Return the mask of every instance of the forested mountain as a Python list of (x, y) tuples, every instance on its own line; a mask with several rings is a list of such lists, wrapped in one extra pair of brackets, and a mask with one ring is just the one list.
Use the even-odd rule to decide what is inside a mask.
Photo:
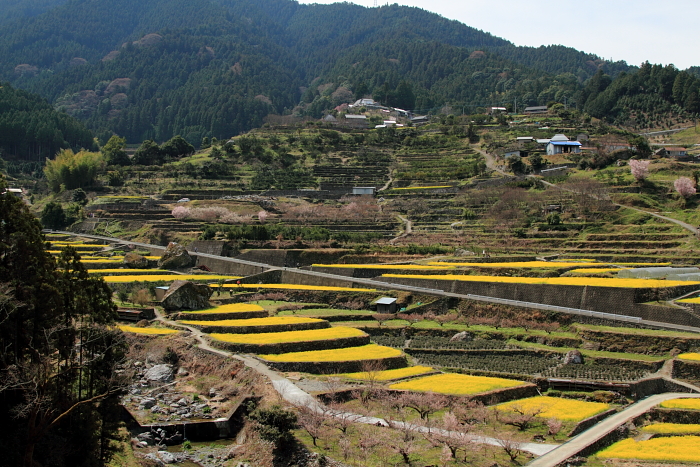
[(83, 120), (104, 141), (114, 132), (134, 143), (147, 139), (163, 141), (179, 133), (195, 145), (205, 136), (228, 137), (262, 124), (267, 114), (319, 115), (335, 106), (369, 94), (390, 105), (426, 112), (448, 105), (465, 112), (487, 105), (515, 103), (520, 107), (558, 101), (578, 101), (584, 84), (600, 69), (612, 77), (632, 69), (623, 62), (609, 63), (596, 56), (560, 46), (518, 47), (503, 39), (421, 9), (392, 5), (372, 9), (348, 3), (325, 5), (301, 5), (292, 0), (72, 0), (13, 0), (15, 9), (35, 4), (44, 5), (45, 13), (0, 21), (0, 77), (49, 99), (55, 107)]
[(54, 155), (59, 149), (71, 147), (77, 149), (84, 148), (89, 149), (93, 148), (94, 142), (91, 132), (80, 122), (74, 118), (56, 111), (45, 99), (22, 90), (15, 89), (7, 83), (0, 83), (0, 155), (17, 156), (22, 159), (27, 160), (42, 161), (46, 157)]

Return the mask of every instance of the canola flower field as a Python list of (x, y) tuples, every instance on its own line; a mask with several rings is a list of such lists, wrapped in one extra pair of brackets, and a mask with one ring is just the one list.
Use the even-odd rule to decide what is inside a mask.
[(676, 302), (683, 303), (691, 303), (700, 304), (700, 297), (694, 297), (696, 298), (692, 298), (676, 300)]
[(397, 357), (403, 355), (400, 350), (389, 347), (380, 346), (375, 344), (367, 344), (369, 345), (340, 349), (298, 352), (294, 352), (276, 355), (259, 355), (265, 360), (277, 362), (337, 362), (382, 359)]
[(421, 265), (408, 265), (386, 264), (313, 264), (312, 267), (341, 268), (368, 269), (385, 269), (408, 270), (451, 270), (456, 268), (453, 266)]
[(495, 406), (499, 410), (509, 412), (515, 407), (527, 412), (534, 413), (534, 411), (541, 411), (536, 417), (543, 418), (555, 418), (564, 421), (571, 421), (578, 422), (603, 412), (610, 408), (609, 404), (594, 402), (588, 402), (571, 399), (567, 399), (556, 397), (538, 396), (513, 401)]
[[(244, 289), (248, 288), (257, 289), (271, 289), (294, 290), (334, 291), (368, 292), (376, 292), (376, 289), (344, 287), (307, 285), (295, 284), (223, 284), (224, 288), (239, 288)], [(211, 287), (220, 287), (216, 284), (212, 284)], [(227, 278), (236, 279), (233, 277), (227, 276)]]
[(380, 371), (370, 374), (367, 372), (362, 372), (342, 374), (341, 376), (352, 379), (363, 380), (368, 380), (373, 379), (376, 381), (388, 381), (430, 373), (436, 371), (432, 367), (422, 366), (413, 366), (397, 369)]
[(412, 190), (431, 189), (435, 189), (454, 188), (451, 186), (420, 186), (418, 187), (408, 187), (392, 188), (392, 190)]
[(355, 328), (339, 327), (332, 327), (332, 328), (312, 330), (292, 331), (267, 333), (245, 334), (230, 334), (216, 333), (208, 334), (215, 339), (224, 342), (240, 344), (271, 344), (297, 342), (303, 342), (329, 340), (366, 336), (364, 332)]
[(700, 463), (700, 437), (696, 436), (679, 436), (677, 437), (665, 437), (655, 438), (643, 441), (636, 441), (633, 439), (627, 439), (620, 441), (597, 453), (598, 458), (636, 459), (640, 460), (685, 462)]
[(582, 268), (580, 269), (574, 269), (569, 271), (569, 272), (578, 273), (600, 273), (613, 272), (617, 272), (624, 269), (630, 269), (628, 268)]
[(165, 271), (161, 270), (135, 269), (122, 269), (114, 268), (116, 269), (107, 268), (105, 269), (88, 269), (88, 274), (100, 274), (104, 275), (108, 274), (115, 275), (126, 275), (124, 276), (133, 275), (162, 275)]
[(688, 398), (681, 398), (677, 399), (673, 399), (665, 401), (660, 404), (660, 407), (664, 408), (681, 409), (700, 410), (700, 399)]
[(455, 274), (441, 275), (437, 275), (383, 274), (382, 277), (417, 279), (481, 282), (515, 283), (528, 284), (537, 284), (583, 286), (609, 287), (626, 288), (664, 288), (688, 285), (700, 285), (700, 282), (686, 281), (676, 281), (649, 279), (596, 278), (594, 277), (565, 277), (543, 278), (500, 276), (453, 275)]
[(107, 283), (124, 283), (142, 281), (148, 282), (169, 281), (181, 280), (194, 281), (216, 281), (222, 279), (236, 279), (239, 277), (230, 276), (203, 274), (145, 274), (141, 275), (105, 276), (103, 280)]
[(586, 266), (599, 267), (603, 264), (595, 262), (559, 262), (537, 261), (515, 262), (496, 262), (492, 263), (464, 262), (436, 262), (428, 262), (429, 265), (440, 265), (456, 267), (458, 266), (463, 267), (497, 268), (557, 268), (578, 267), (580, 268)]
[(680, 359), (692, 361), (700, 361), (700, 353), (682, 353), (684, 354), (679, 354), (678, 357)]
[(515, 387), (527, 384), (521, 381), (501, 378), (473, 376), (460, 374), (440, 374), (415, 379), (408, 381), (396, 383), (390, 386), (390, 389), (424, 392), (432, 392), (444, 394), (459, 395), (468, 395), (481, 393), (499, 389)]
[(180, 313), (185, 314), (192, 315), (203, 314), (213, 314), (236, 313), (242, 312), (265, 311), (263, 307), (255, 304), (245, 303), (235, 303), (231, 304), (227, 304), (203, 310), (193, 311), (184, 311)]
[(656, 423), (643, 427), (641, 431), (646, 433), (665, 434), (696, 434), (700, 433), (700, 424), (686, 424), (664, 423)]
[(137, 327), (125, 325), (118, 325), (119, 329), (125, 332), (147, 335), (164, 335), (177, 334), (179, 331), (173, 329), (163, 328), (147, 328)]
[(182, 320), (181, 323), (190, 325), (213, 326), (225, 327), (228, 326), (235, 326), (239, 327), (248, 326), (262, 326), (287, 325), (305, 323), (315, 323), (325, 321), (320, 319), (291, 316), (283, 316), (281, 317), (255, 318), (245, 319), (235, 319), (212, 321)]

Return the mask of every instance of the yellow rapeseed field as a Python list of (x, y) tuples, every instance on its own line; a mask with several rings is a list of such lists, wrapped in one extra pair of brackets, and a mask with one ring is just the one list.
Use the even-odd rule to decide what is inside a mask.
[(592, 266), (590, 267), (601, 266), (601, 263), (593, 262), (586, 263), (582, 262), (558, 262), (536, 261), (528, 261), (526, 262), (497, 262), (491, 263), (449, 262), (428, 262), (428, 264), (433, 265), (459, 266), (489, 268), (558, 268)]
[(569, 271), (569, 272), (580, 273), (600, 273), (613, 272), (617, 272), (624, 269), (630, 269), (628, 268), (582, 268), (580, 269), (574, 269)]
[(312, 323), (324, 321), (320, 319), (291, 316), (283, 316), (279, 317), (255, 318), (235, 320), (235, 319), (212, 321), (185, 320), (181, 321), (183, 324), (207, 326), (263, 326), (282, 325), (306, 323)]
[(700, 353), (684, 353), (679, 355), (678, 354), (678, 358), (686, 360), (696, 361), (700, 361)]
[(124, 283), (142, 281), (156, 282), (157, 281), (173, 281), (177, 280), (198, 281), (215, 281), (221, 279), (235, 279), (238, 277), (217, 275), (199, 274), (146, 274), (144, 275), (105, 276), (104, 279), (106, 283)]
[(405, 390), (423, 392), (432, 392), (445, 394), (462, 395), (482, 393), (497, 389), (507, 388), (519, 386), (525, 384), (521, 381), (499, 378), (474, 376), (459, 374), (439, 374), (393, 384), (389, 389)]
[(660, 407), (667, 408), (683, 409), (700, 410), (700, 399), (690, 398), (679, 398), (665, 401), (660, 404)]
[(386, 269), (409, 270), (450, 270), (455, 268), (451, 266), (417, 265), (408, 265), (386, 264), (314, 264), (311, 266), (317, 267), (340, 268), (370, 269)]
[(379, 371), (371, 375), (366, 372), (351, 373), (340, 375), (352, 379), (366, 380), (373, 379), (377, 381), (387, 381), (429, 373), (435, 371), (432, 367), (422, 366), (413, 366), (404, 368), (389, 370)]
[(173, 329), (161, 328), (144, 328), (125, 325), (119, 325), (118, 328), (124, 332), (128, 332), (147, 335), (162, 335), (175, 334), (179, 332)]
[(245, 303), (234, 303), (232, 304), (228, 304), (204, 310), (194, 311), (186, 311), (181, 313), (197, 315), (195, 314), (209, 314), (232, 313), (244, 312), (259, 311), (264, 311), (264, 308), (258, 305)]
[(695, 434), (700, 433), (700, 424), (685, 424), (663, 423), (655, 423), (642, 428), (642, 431), (647, 433), (670, 434)]
[(342, 349), (296, 352), (287, 353), (276, 355), (260, 355), (266, 360), (278, 362), (334, 362), (383, 359), (397, 357), (403, 354), (400, 350), (389, 347), (380, 346), (375, 344), (370, 344), (363, 346), (346, 348)]
[[(274, 289), (297, 290), (335, 291), (369, 292), (376, 292), (376, 289), (356, 288), (343, 287), (325, 286), (306, 285), (294, 284), (224, 284), (224, 288), (235, 288)], [(216, 284), (212, 284), (211, 287), (220, 287)]]
[(556, 397), (539, 396), (513, 401), (495, 406), (498, 410), (507, 411), (512, 411), (513, 407), (518, 407), (527, 412), (542, 410), (537, 416), (543, 418), (555, 418), (564, 421), (573, 421), (577, 422), (585, 419), (609, 409), (609, 404), (603, 403), (581, 401)]
[(626, 439), (616, 443), (598, 453), (596, 457), (603, 458), (635, 459), (642, 460), (649, 460), (665, 462), (685, 462), (700, 463), (700, 437), (696, 436), (679, 436), (677, 437), (661, 437), (638, 442), (633, 439)]
[(700, 297), (695, 297), (697, 298), (693, 298), (677, 300), (677, 302), (686, 303), (700, 303)]
[(215, 339), (220, 341), (239, 344), (270, 344), (330, 340), (354, 337), (360, 337), (366, 335), (364, 332), (355, 328), (341, 327), (333, 327), (325, 329), (295, 331), (249, 334), (233, 334), (213, 333), (209, 335)]
[(595, 277), (563, 277), (545, 278), (523, 277), (497, 276), (457, 275), (452, 274), (444, 275), (417, 275), (383, 274), (382, 277), (421, 279), (438, 280), (450, 280), (480, 282), (490, 282), (536, 284), (563, 285), (582, 286), (612, 287), (627, 288), (661, 288), (685, 285), (700, 285), (700, 282), (659, 280), (651, 279), (594, 278)]

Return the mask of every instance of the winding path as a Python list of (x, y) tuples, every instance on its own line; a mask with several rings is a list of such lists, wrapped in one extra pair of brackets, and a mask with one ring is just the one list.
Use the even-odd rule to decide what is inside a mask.
[(412, 227), (412, 221), (411, 221), (407, 218), (401, 215), (397, 214), (397, 216), (403, 223), (404, 221), (404, 231), (396, 237), (390, 240), (389, 239), (389, 243), (393, 243), (397, 241), (402, 238), (404, 238), (411, 234), (413, 232)]
[[(239, 360), (259, 373), (269, 378), (274, 388), (282, 398), (293, 405), (300, 407), (307, 407), (316, 411), (325, 413), (331, 416), (341, 416), (347, 419), (351, 419), (357, 423), (396, 428), (408, 428), (419, 433), (428, 433), (437, 429), (433, 428), (393, 421), (388, 423), (385, 419), (346, 412), (334, 412), (329, 410), (308, 393), (301, 389), (288, 379), (268, 367), (259, 360), (249, 356), (236, 354), (212, 347), (201, 330), (169, 319), (164, 316), (156, 308), (156, 320), (173, 327), (187, 329), (199, 342), (198, 347), (202, 349), (224, 357), (230, 357)], [(523, 443), (520, 448), (537, 456), (542, 455), (558, 447), (557, 445), (538, 443)], [(501, 446), (502, 441), (496, 438), (475, 435), (470, 438), (472, 443)], [(439, 430), (445, 434), (451, 434), (451, 432), (444, 430)], [(460, 436), (457, 432), (453, 436)]]

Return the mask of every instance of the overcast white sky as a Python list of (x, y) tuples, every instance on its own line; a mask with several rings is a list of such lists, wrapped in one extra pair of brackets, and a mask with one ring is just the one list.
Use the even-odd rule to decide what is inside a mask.
[[(698, 45), (700, 14), (700, 0), (593, 0), (585, 1), (563, 0), (396, 0), (389, 2), (418, 7), (464, 23), (469, 26), (494, 34), (518, 45), (535, 46), (557, 44), (568, 46), (609, 59), (626, 61), (631, 65), (639, 65), (646, 60), (652, 63), (673, 64), (681, 70), (693, 66), (700, 66), (700, 49)], [(374, 0), (354, 0), (353, 3), (369, 7), (374, 6)], [(336, 0), (299, 0), (300, 3), (334, 3)], [(388, 2), (378, 0), (380, 6)]]

